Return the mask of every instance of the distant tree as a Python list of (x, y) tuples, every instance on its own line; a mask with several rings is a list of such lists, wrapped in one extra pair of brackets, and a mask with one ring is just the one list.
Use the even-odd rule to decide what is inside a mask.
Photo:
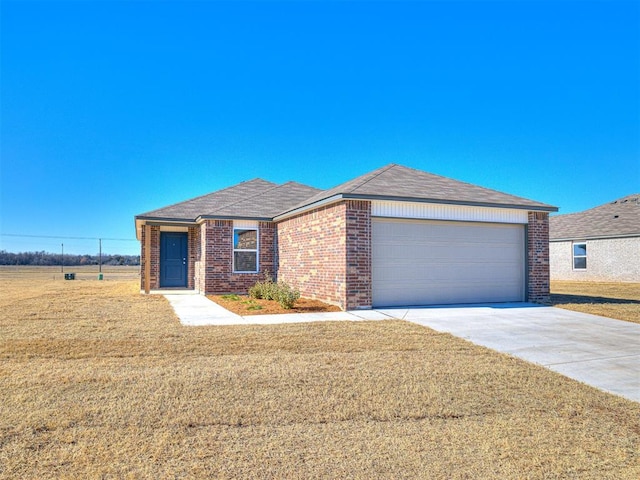
[[(18, 265), (55, 266), (61, 264), (61, 255), (58, 253), (51, 253), (42, 251), (38, 252), (21, 252), (15, 253), (4, 250), (0, 250), (0, 265)], [(102, 255), (102, 265), (140, 265), (140, 256), (132, 255)], [(84, 255), (64, 254), (64, 266), (95, 265), (99, 264), (99, 255)]]

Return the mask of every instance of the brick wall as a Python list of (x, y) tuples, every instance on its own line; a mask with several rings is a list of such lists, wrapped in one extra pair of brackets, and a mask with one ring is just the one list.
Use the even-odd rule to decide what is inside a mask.
[(199, 226), (198, 226), (194, 227), (189, 227), (188, 230), (188, 282), (187, 289), (195, 289), (196, 262), (199, 257), (200, 228)]
[(372, 259), (371, 254), (372, 250), (371, 243), (371, 201), (357, 201), (346, 201), (346, 233), (347, 237), (346, 246), (346, 309), (371, 308), (372, 304), (372, 278), (371, 271)]
[(298, 288), (303, 296), (316, 299), (339, 306), (344, 309), (371, 308), (371, 235), (370, 202), (360, 201), (345, 201), (339, 203), (316, 209), (278, 223), (278, 279), (286, 282)]
[(278, 280), (284, 281), (299, 289), (302, 296), (320, 300), (345, 308), (346, 290), (345, 286), (346, 270), (345, 260), (346, 256), (346, 207), (344, 202), (316, 209), (280, 222), (277, 226), (278, 246)]
[(201, 293), (213, 294), (232, 293), (246, 293), (249, 288), (258, 281), (264, 279), (265, 272), (275, 275), (275, 225), (271, 222), (259, 222), (259, 252), (258, 256), (259, 268), (259, 273), (233, 273), (233, 220), (206, 220), (200, 227), (199, 243), (200, 247), (200, 256), (195, 262), (196, 279), (195, 288)]
[(205, 261), (206, 253), (204, 247), (206, 245), (207, 229), (207, 224), (211, 221), (207, 221), (199, 226), (198, 237), (196, 243), (196, 249), (194, 263), (194, 282), (195, 290), (203, 294), (205, 293), (206, 285), (206, 265)]
[(548, 303), (550, 299), (549, 295), (550, 287), (549, 239), (549, 230), (548, 213), (544, 212), (529, 212), (528, 217), (527, 239), (528, 285), (527, 300), (531, 302), (544, 303)]
[(141, 290), (145, 290), (146, 270), (146, 236), (150, 234), (150, 289), (155, 289), (159, 288), (159, 280), (160, 274), (159, 270), (160, 256), (160, 227), (156, 226), (142, 225), (141, 246)]
[(586, 243), (587, 251), (587, 269), (573, 269), (573, 241), (550, 242), (550, 258), (551, 280), (591, 281), (617, 281), (640, 282), (640, 237), (599, 239), (575, 242), (578, 243)]
[(145, 286), (146, 270), (145, 272), (146, 264), (146, 249), (145, 240), (147, 233), (147, 226), (142, 224), (140, 240), (141, 244), (140, 267), (140, 288), (141, 292), (145, 293)]

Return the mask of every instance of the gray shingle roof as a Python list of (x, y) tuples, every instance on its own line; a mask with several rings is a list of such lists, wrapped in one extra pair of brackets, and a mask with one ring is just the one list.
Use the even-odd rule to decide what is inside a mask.
[(249, 181), (189, 200), (148, 212), (137, 216), (138, 219), (149, 219), (185, 221), (194, 221), (200, 217), (230, 217), (271, 219), (282, 211), (317, 193), (318, 189), (294, 182), (290, 182), (280, 185), (260, 179)]
[(280, 185), (260, 179), (255, 179), (205, 195), (136, 216), (136, 220), (148, 220), (194, 222), (201, 218), (230, 218), (271, 219), (298, 209), (311, 207), (318, 202), (334, 197), (362, 199), (387, 199), (475, 205), (498, 206), (550, 211), (556, 211), (556, 207), (463, 182), (394, 164), (391, 164), (325, 191), (294, 182), (290, 182)]
[(576, 213), (552, 216), (550, 220), (550, 240), (602, 238), (640, 235), (640, 194), (633, 194), (591, 209)]
[(209, 216), (214, 217), (224, 216), (258, 218), (267, 218), (271, 219), (283, 211), (320, 191), (319, 189), (295, 182), (290, 182), (276, 186), (257, 195), (247, 196), (236, 202), (224, 205), (201, 216), (205, 217)]
[(295, 208), (301, 208), (337, 195), (347, 198), (386, 199), (476, 205), (530, 208), (538, 210), (557, 211), (557, 207), (493, 190), (441, 176), (395, 164), (391, 164), (339, 185), (331, 189), (323, 191), (299, 204)]

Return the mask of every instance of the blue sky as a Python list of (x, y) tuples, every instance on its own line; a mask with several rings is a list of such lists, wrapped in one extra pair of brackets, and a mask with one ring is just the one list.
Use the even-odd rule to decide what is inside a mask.
[(392, 162), (556, 205), (562, 213), (576, 212), (640, 190), (640, 2), (516, 1), (301, 2), (1, 1), (1, 93), (0, 248), (12, 251), (48, 250), (81, 253), (97, 253), (97, 240), (15, 237), (10, 235), (113, 238), (102, 243), (107, 253), (137, 253), (133, 215), (258, 177), (275, 182), (294, 180), (325, 189)]

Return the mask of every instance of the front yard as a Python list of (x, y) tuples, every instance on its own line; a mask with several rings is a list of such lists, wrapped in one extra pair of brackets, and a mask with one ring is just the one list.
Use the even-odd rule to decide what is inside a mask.
[(326, 323), (227, 327), (181, 327), (163, 296), (140, 296), (136, 280), (66, 282), (49, 278), (5, 277), (0, 273), (0, 384), (0, 478), (443, 478), (528, 478), (635, 479), (640, 477), (640, 404), (607, 394), (530, 364), (403, 321)]
[(640, 283), (577, 282), (561, 281), (552, 281), (551, 286), (551, 302), (553, 306), (632, 322), (640, 323)]

